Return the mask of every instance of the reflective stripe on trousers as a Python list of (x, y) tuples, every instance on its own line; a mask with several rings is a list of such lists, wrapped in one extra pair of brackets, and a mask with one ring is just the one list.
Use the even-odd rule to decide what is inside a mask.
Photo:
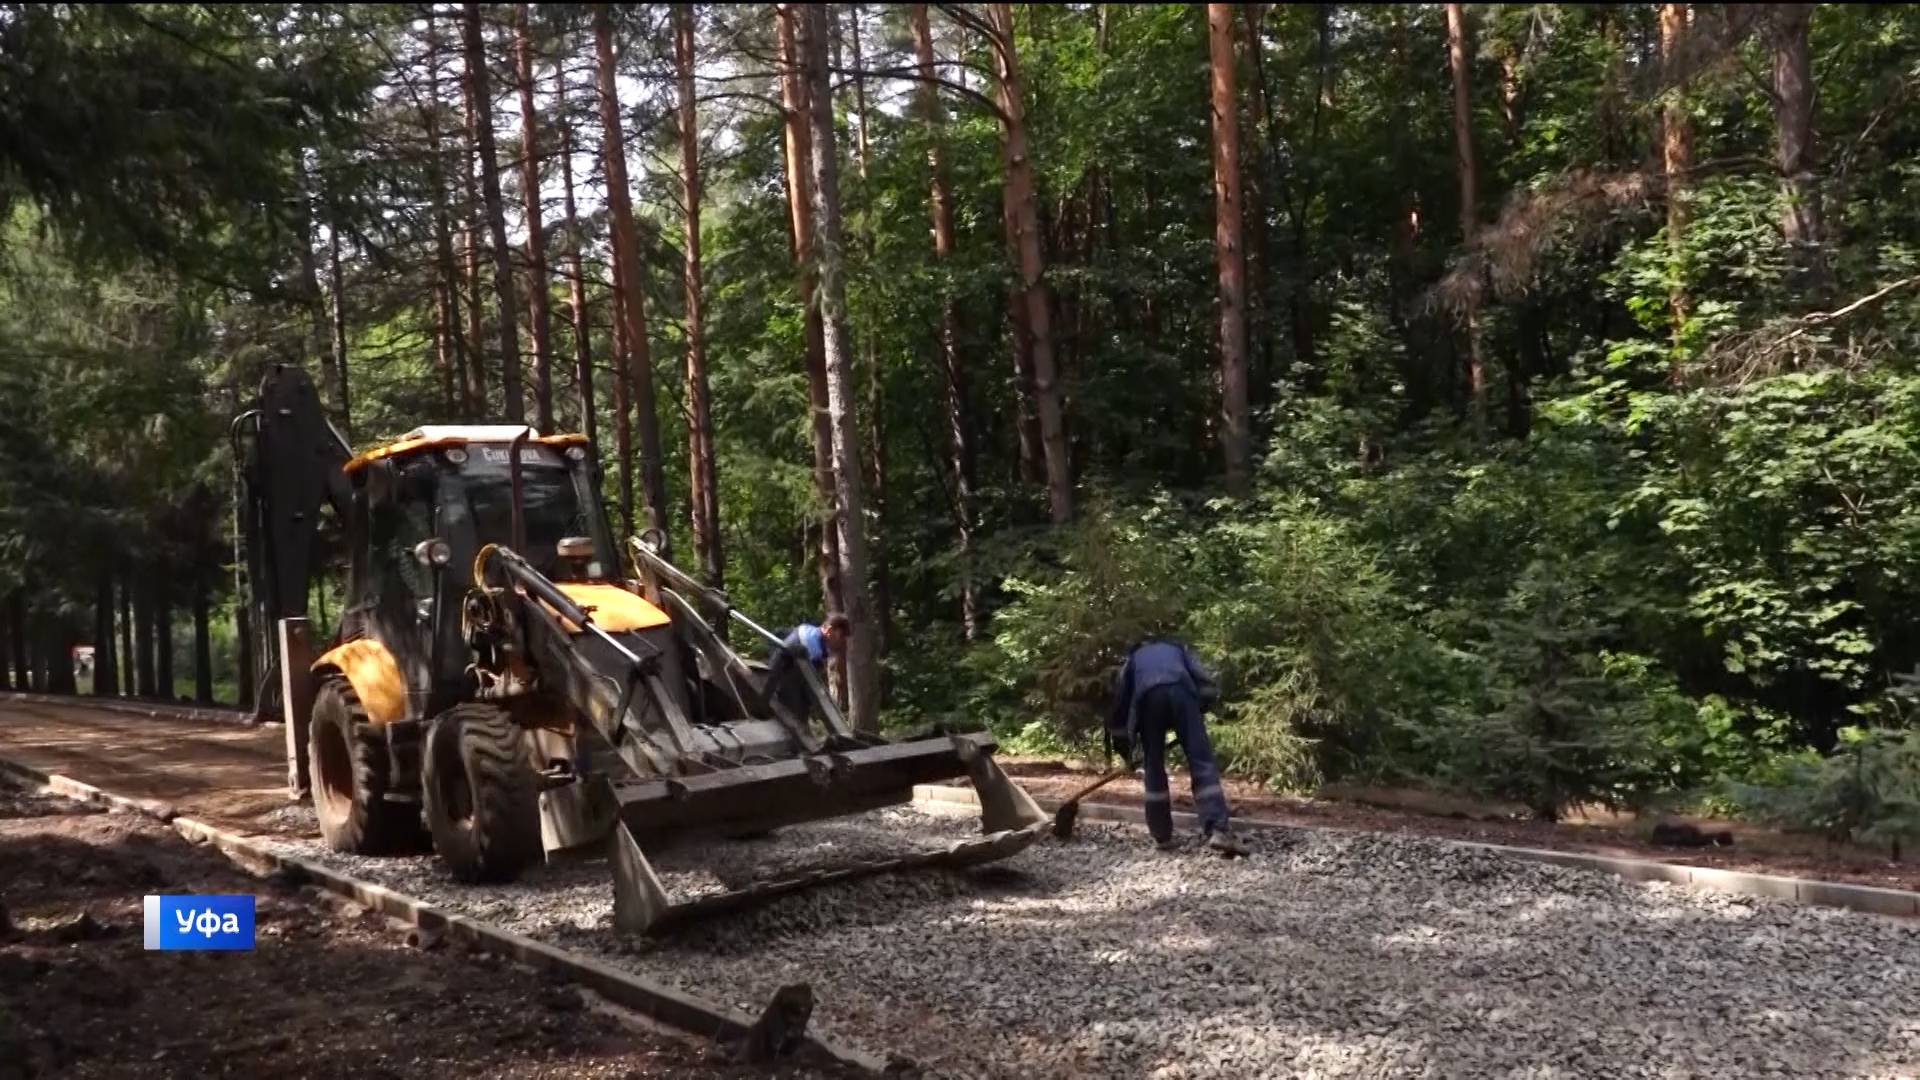
[(1139, 729), (1144, 752), (1145, 767), (1143, 808), (1150, 832), (1157, 841), (1171, 838), (1173, 831), (1170, 790), (1165, 765), (1167, 738), (1170, 734), (1178, 740), (1188, 760), (1195, 807), (1205, 832), (1227, 828), (1229, 815), (1221, 779), (1204, 724), (1198, 697), (1180, 685), (1169, 685), (1148, 690), (1138, 703)]

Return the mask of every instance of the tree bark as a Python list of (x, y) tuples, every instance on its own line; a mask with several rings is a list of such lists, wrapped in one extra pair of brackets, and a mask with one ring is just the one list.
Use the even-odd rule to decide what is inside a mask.
[(613, 273), (613, 293), (611, 306), (613, 361), (612, 370), (612, 399), (615, 421), (615, 450), (617, 459), (617, 481), (624, 532), (630, 536), (634, 533), (635, 520), (630, 389), (630, 372), (624, 358), (629, 355), (628, 338), (621, 296), (624, 291), (617, 266)]
[(335, 376), (328, 339), (328, 318), (324, 294), (319, 279), (311, 173), (307, 166), (305, 148), (297, 149), (293, 161), (299, 213), (299, 261), (300, 289), (309, 318), (309, 361), (319, 372), (326, 401), (337, 403), (340, 397), (333, 383)]
[[(1477, 172), (1472, 137), (1469, 35), (1463, 3), (1447, 3), (1446, 9), (1453, 106), (1453, 121), (1460, 200), (1459, 215), (1463, 245), (1472, 245), (1477, 235)], [(1467, 340), (1467, 377), (1470, 417), (1476, 431), (1484, 432), (1487, 406), (1487, 395), (1477, 299), (1469, 298), (1465, 303), (1462, 319)]]
[[(958, 348), (958, 317), (951, 281), (941, 281), (941, 309), (938, 336), (951, 473), (954, 479), (953, 513), (961, 552), (960, 587), (961, 617), (965, 641), (975, 641), (979, 631), (977, 597), (971, 574), (974, 555), (974, 465), (964, 363)], [(910, 12), (920, 77), (919, 104), (927, 128), (934, 258), (942, 267), (950, 266), (955, 234), (953, 202), (942, 147), (944, 109), (933, 81), (938, 76), (926, 4), (913, 4)]]
[(1228, 492), (1242, 497), (1250, 492), (1251, 438), (1247, 367), (1244, 252), (1242, 235), (1238, 105), (1235, 82), (1234, 4), (1208, 4), (1207, 15), (1210, 58), (1215, 204), (1215, 243), (1220, 305), (1220, 366), (1222, 441)]
[(1816, 306), (1824, 302), (1828, 284), (1824, 251), (1822, 195), (1814, 150), (1814, 86), (1812, 77), (1809, 26), (1814, 4), (1778, 4), (1772, 5), (1773, 97), (1777, 130), (1777, 164), (1782, 179), (1784, 201), (1782, 227), (1793, 260), (1796, 291)]
[(46, 660), (48, 648), (45, 638), (46, 629), (37, 615), (28, 619), (27, 628), (27, 681), (29, 691), (42, 694), (48, 690), (49, 678), (49, 668)]
[(91, 690), (95, 696), (112, 696), (118, 693), (117, 663), (114, 628), (114, 596), (111, 573), (102, 571), (97, 584), (93, 640), (95, 650)]
[(695, 14), (693, 4), (674, 4), (673, 17), (685, 228), (684, 255), (685, 332), (686, 338), (685, 376), (688, 411), (688, 451), (690, 474), (690, 521), (697, 558), (710, 585), (724, 588), (724, 557), (719, 529), (719, 501), (710, 392), (706, 361), (703, 316), (704, 295), (700, 232), (702, 188), (694, 82), (695, 54)]
[(997, 3), (986, 6), (997, 69), (997, 97), (1002, 116), (1002, 145), (1006, 204), (1011, 238), (1015, 246), (1023, 305), (1031, 341), (1033, 395), (1043, 448), (1051, 519), (1057, 525), (1073, 518), (1073, 489), (1062, 402), (1053, 349), (1050, 296), (1046, 281), (1037, 204), (1028, 145), (1022, 93), (1010, 4)]
[(1692, 159), (1692, 131), (1687, 111), (1688, 67), (1685, 59), (1689, 26), (1688, 5), (1684, 3), (1664, 3), (1660, 5), (1660, 42), (1665, 95), (1662, 116), (1662, 149), (1666, 192), (1669, 306), (1673, 336), (1678, 339), (1690, 310), (1690, 300), (1682, 275)]
[(131, 573), (122, 576), (118, 586), (120, 619), (119, 623), (121, 675), (122, 694), (129, 696), (136, 695), (138, 686), (136, 669), (137, 651), (135, 645), (134, 591)]
[[(448, 417), (460, 414), (460, 383), (466, 370), (465, 345), (460, 334), (458, 306), (458, 278), (455, 268), (449, 215), (445, 163), (439, 120), (440, 96), (440, 41), (431, 4), (426, 11), (428, 98), (422, 117), (428, 141), (428, 181), (431, 191), (437, 281), (435, 287), (436, 373), (441, 384), (442, 406)], [(250, 689), (250, 668), (243, 675), (243, 698)], [(251, 701), (242, 701), (242, 708), (250, 705)]]
[(23, 594), (21, 590), (16, 589), (9, 598), (7, 615), (10, 629), (9, 634), (16, 685), (24, 689), (31, 684), (30, 639)]
[(525, 416), (516, 314), (517, 308), (493, 127), (491, 94), (479, 3), (466, 3), (465, 14), (466, 74), (477, 112), (473, 126), (493, 259), (494, 282), (505, 418), (512, 423), (524, 423)]
[(251, 712), (255, 705), (255, 661), (251, 606), (244, 592), (236, 588), (234, 600), (234, 619), (236, 635), (236, 659), (235, 670), (236, 692), (236, 707)]
[(156, 696), (156, 644), (155, 591), (153, 585), (149, 582), (137, 586), (135, 605), (136, 633), (137, 695), (147, 699)]
[[(823, 327), (815, 296), (813, 200), (809, 172), (811, 141), (809, 130), (808, 88), (797, 46), (796, 16), (792, 5), (780, 5), (777, 10), (782, 74), (781, 84), (785, 134), (784, 145), (792, 245), (805, 312), (806, 354), (816, 493), (825, 512), (818, 559), (824, 606), (829, 614), (843, 612), (838, 529), (833, 517), (837, 503)], [(842, 668), (837, 658), (832, 666), (836, 684), (842, 680)]]
[(463, 78), (461, 82), (465, 116), (465, 144), (462, 149), (464, 210), (463, 232), (464, 254), (463, 269), (466, 294), (466, 352), (468, 363), (466, 374), (469, 416), (475, 419), (485, 419), (490, 412), (486, 394), (488, 383), (483, 344), (483, 307), (481, 223), (482, 208), (475, 163), (483, 109), (475, 97), (472, 80)]
[(516, 70), (520, 102), (522, 182), (526, 216), (528, 274), (528, 309), (533, 359), (532, 386), (535, 409), (535, 426), (544, 433), (554, 432), (549, 305), (549, 284), (541, 197), (538, 119), (534, 96), (533, 53), (527, 3), (517, 4), (514, 27)]
[(192, 614), (194, 639), (193, 656), (194, 686), (194, 701), (205, 704), (213, 702), (213, 676), (210, 628), (210, 608), (209, 589), (205, 571), (203, 567), (195, 572)]
[(1272, 264), (1268, 212), (1271, 203), (1268, 186), (1280, 170), (1260, 168), (1261, 148), (1267, 148), (1270, 162), (1274, 136), (1264, 62), (1262, 26), (1268, 5), (1256, 3), (1239, 7), (1244, 23), (1244, 47), (1252, 77), (1248, 82), (1248, 112), (1257, 135), (1256, 148), (1247, 151), (1256, 164), (1246, 172), (1245, 204), (1247, 233), (1248, 318), (1261, 328), (1257, 337), (1260, 359), (1258, 370), (1251, 373), (1250, 400), (1268, 402), (1274, 379), (1271, 287)]
[(44, 688), (49, 693), (71, 695), (78, 693), (73, 661), (74, 635), (62, 619), (48, 619), (45, 624), (43, 661), (45, 669)]
[(564, 220), (567, 239), (570, 314), (575, 348), (575, 372), (582, 431), (598, 450), (597, 421), (589, 313), (587, 309), (581, 235), (577, 217), (572, 160), (575, 148), (575, 130), (566, 102), (566, 89), (563, 65), (556, 65), (556, 111), (564, 120), (564, 144), (561, 158), (564, 189)]
[(174, 648), (172, 599), (162, 587), (157, 592), (155, 604), (154, 634), (155, 638), (155, 695), (170, 702), (175, 697), (174, 676)]
[(344, 299), (345, 285), (340, 256), (339, 213), (330, 198), (328, 247), (331, 312), (331, 353), (337, 414), (342, 434), (351, 439), (352, 425), (346, 318)]
[[(867, 327), (862, 348), (867, 377), (869, 428), (869, 502), (873, 524), (870, 548), (874, 613), (876, 617), (875, 655), (884, 659), (893, 636), (891, 604), (891, 576), (887, 550), (887, 449), (885, 411), (885, 385), (874, 328)], [(870, 127), (862, 42), (862, 4), (847, 5), (855, 98), (854, 118), (857, 122), (856, 161), (861, 182), (863, 219), (871, 221), (872, 200), (867, 185), (870, 172)], [(865, 259), (871, 265), (874, 255), (874, 237), (870, 223), (862, 230), (861, 240)], [(879, 693), (884, 701), (888, 687), (883, 670)]]
[(10, 690), (15, 688), (13, 660), (13, 632), (10, 618), (5, 609), (4, 605), (0, 605), (0, 690)]
[(607, 4), (597, 4), (593, 16), (598, 64), (600, 111), (604, 130), (603, 163), (608, 189), (608, 207), (612, 222), (616, 293), (620, 296), (631, 395), (638, 425), (641, 485), (646, 505), (649, 527), (658, 530), (664, 550), (669, 540), (667, 506), (659, 424), (644, 307), (644, 284), (639, 261), (616, 86), (611, 19)]
[(844, 254), (837, 156), (827, 49), (830, 35), (826, 8), (811, 4), (800, 11), (800, 35), (807, 76), (811, 143), (809, 160), (818, 269), (814, 302), (821, 312), (827, 369), (840, 543), (840, 574), (845, 610), (852, 627), (846, 655), (848, 718), (858, 732), (878, 732), (879, 682), (875, 651), (875, 630), (866, 576), (868, 555), (863, 500), (862, 463), (852, 356), (847, 330), (843, 274)]

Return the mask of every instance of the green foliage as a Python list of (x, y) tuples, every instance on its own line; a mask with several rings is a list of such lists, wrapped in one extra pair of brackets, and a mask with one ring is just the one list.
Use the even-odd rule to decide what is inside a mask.
[[(985, 44), (934, 8), (944, 79), (939, 137), (957, 223), (954, 252), (936, 260), (928, 236), (930, 130), (898, 73), (912, 63), (899, 8), (863, 9), (866, 115), (839, 79), (849, 309), (875, 548), (888, 556), (890, 723), (991, 722), (1013, 748), (1084, 752), (1122, 649), (1151, 630), (1181, 633), (1219, 666), (1227, 696), (1210, 721), (1228, 768), (1288, 789), (1343, 775), (1410, 779), (1520, 800), (1551, 816), (1572, 803), (1692, 797), (1727, 777), (1803, 802), (1783, 817), (1866, 837), (1906, 819), (1912, 720), (1885, 686), (1920, 659), (1920, 289), (1844, 306), (1919, 272), (1920, 18), (1912, 7), (1820, 5), (1812, 19), (1826, 279), (1811, 287), (1789, 270), (1771, 95), (1749, 76), (1772, 62), (1765, 33), (1703, 57), (1684, 91), (1659, 79), (1652, 7), (1475, 5), (1470, 132), (1481, 168), (1474, 243), (1461, 236), (1443, 10), (1437, 5), (1272, 5), (1239, 44), (1251, 386), (1262, 459), (1253, 498), (1221, 503), (1210, 103), (1201, 12), (1188, 5), (1021, 6), (1014, 16), (1069, 441), (1084, 514), (1057, 530), (1020, 444), (1000, 138)], [(32, 583), (37, 618), (84, 637), (102, 571), (137, 564), (156, 580), (226, 582), (224, 425), (269, 361), (319, 362), (339, 297), (360, 441), (466, 412), (440, 389), (438, 229), (488, 235), (466, 204), (457, 63), (438, 67), (440, 102), (427, 102), (429, 56), (457, 36), (442, 10), (434, 44), (415, 9), (306, 5), (10, 5), (0, 16), (0, 593)], [(730, 594), (769, 623), (819, 614), (816, 551), (833, 514), (814, 487), (801, 278), (792, 259), (766, 9), (698, 7), (705, 315)], [(627, 114), (668, 497), (683, 506), (688, 485), (680, 196), (677, 140), (662, 11), (640, 4), (614, 18)], [(592, 63), (576, 7), (536, 15), (535, 61), (550, 232), (563, 125), (576, 142), (579, 239), (607, 494), (614, 498), (611, 323), (595, 108), (580, 80)], [(1486, 435), (1466, 423), (1465, 341), (1442, 279), (1472, 256), (1492, 271), (1479, 313), (1493, 417)], [(963, 543), (938, 328), (953, 303), (972, 500)], [(1696, 166), (1682, 192), (1646, 169), (1669, 101), (1691, 120)], [(502, 407), (489, 288), (459, 271), (454, 315), (477, 310), (491, 415)], [(569, 325), (554, 324), (560, 424), (578, 424)], [(978, 641), (960, 629), (961, 579), (979, 586)], [(491, 117), (508, 165), (522, 150), (510, 110)], [(509, 168), (506, 229), (518, 237), (525, 194)], [(1669, 237), (1666, 199), (1685, 199), (1684, 229)], [(550, 91), (561, 68), (573, 79), (564, 111)]]
[(1848, 730), (1842, 747), (1829, 756), (1797, 755), (1784, 760), (1776, 769), (1770, 785), (1736, 785), (1735, 796), (1738, 805), (1759, 819), (1791, 829), (1819, 834), (1833, 841), (1890, 844), (1897, 853), (1902, 845), (1920, 841), (1920, 731)]
[(1568, 808), (1587, 803), (1617, 806), (1636, 804), (1656, 779), (1655, 740), (1663, 708), (1674, 704), (1648, 692), (1602, 652), (1604, 632), (1583, 616), (1584, 605), (1560, 568), (1537, 562), (1520, 576), (1513, 593), (1484, 625), (1484, 636), (1470, 655), (1475, 687), (1464, 703), (1440, 705), (1431, 720), (1408, 724), (1411, 747), (1437, 777), (1467, 791), (1519, 802), (1544, 820), (1556, 820)]
[(1216, 505), (1189, 510), (1165, 499), (1145, 504), (1096, 504), (1044, 560), (1038, 557), (1002, 585), (1012, 599), (997, 613), (995, 639), (977, 662), (1015, 704), (1010, 727), (1018, 730), (1036, 715), (1070, 738), (1094, 728), (1111, 701), (1112, 680), (1126, 649), (1148, 633), (1173, 633), (1190, 641), (1217, 669), (1227, 701), (1211, 721), (1226, 766), (1284, 788), (1310, 788), (1324, 769), (1346, 770), (1376, 746), (1391, 714), (1419, 695), (1419, 641), (1405, 631), (1393, 585), (1370, 550), (1341, 523), (1293, 499), (1245, 510)]

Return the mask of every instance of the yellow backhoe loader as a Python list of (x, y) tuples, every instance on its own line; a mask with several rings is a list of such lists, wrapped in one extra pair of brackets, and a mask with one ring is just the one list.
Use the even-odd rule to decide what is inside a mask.
[[(580, 435), (544, 435), (522, 425), (429, 425), (356, 455), (325, 419), (310, 380), (297, 368), (279, 365), (265, 377), (257, 404), (233, 422), (253, 615), (271, 642), (259, 651), (263, 700), (277, 704), (287, 723), (290, 783), (309, 790), (325, 841), (336, 850), (364, 854), (415, 852), (427, 841), (463, 882), (509, 882), (545, 856), (602, 850), (611, 858), (617, 928), (655, 934), (693, 917), (827, 881), (880, 872), (991, 861), (1022, 851), (1046, 829), (1047, 817), (992, 761), (992, 736), (973, 732), (894, 742), (850, 730), (809, 664), (798, 664), (810, 707), (804, 715), (765, 691), (765, 666), (745, 661), (713, 627), (730, 620), (763, 643), (779, 640), (661, 555), (658, 536), (636, 537), (622, 561), (602, 503), (595, 449)], [(909, 801), (913, 785), (969, 776), (984, 808), (982, 835), (938, 851), (795, 873), (675, 904), (652, 868), (647, 853), (690, 840), (747, 835)], [(348, 587), (337, 630), (326, 643), (307, 643), (307, 600), (317, 560), (323, 504), (332, 508), (346, 552)]]

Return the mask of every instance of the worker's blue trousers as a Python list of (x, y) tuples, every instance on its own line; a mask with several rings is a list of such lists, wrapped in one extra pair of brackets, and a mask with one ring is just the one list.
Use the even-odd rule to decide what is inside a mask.
[(1228, 828), (1228, 808), (1219, 772), (1204, 725), (1200, 700), (1183, 685), (1173, 684), (1147, 690), (1136, 706), (1138, 733), (1144, 751), (1144, 812), (1151, 835), (1157, 840), (1169, 840), (1173, 833), (1171, 797), (1165, 761), (1169, 734), (1179, 742), (1188, 760), (1194, 806), (1206, 833)]

